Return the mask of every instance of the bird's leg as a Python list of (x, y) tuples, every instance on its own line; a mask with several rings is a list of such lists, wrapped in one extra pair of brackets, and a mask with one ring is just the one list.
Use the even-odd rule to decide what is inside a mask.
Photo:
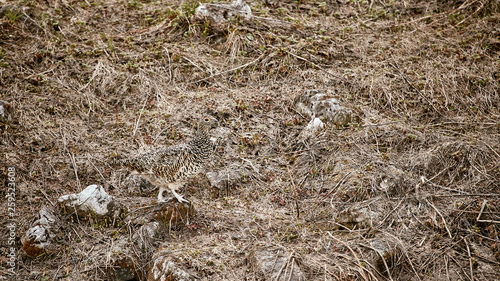
[(162, 186), (159, 187), (158, 202), (162, 202), (164, 201), (163, 196), (163, 191), (164, 191), (167, 189)]
[(173, 183), (172, 183), (168, 185), (169, 187), (169, 188), (173, 194), (180, 203), (189, 203), (189, 201), (185, 199), (175, 191), (178, 189), (181, 185), (182, 187), (182, 183), (177, 184)]

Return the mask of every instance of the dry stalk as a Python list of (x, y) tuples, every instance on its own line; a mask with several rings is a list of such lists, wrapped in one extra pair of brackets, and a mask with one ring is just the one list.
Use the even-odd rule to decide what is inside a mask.
[(212, 78), (217, 76), (224, 75), (224, 74), (244, 68), (257, 62), (263, 58), (265, 54), (266, 53), (264, 53), (256, 59), (250, 62), (240, 66), (224, 71), (217, 73), (201, 79), (197, 80), (193, 82), (187, 83), (190, 84), (195, 84)]
[(420, 90), (416, 87), (409, 81), (407, 77), (401, 70), (394, 57), (392, 57), (394, 64), (389, 63), (389, 65), (396, 69), (403, 78), (407, 84), (411, 87), (428, 103), (434, 110), (438, 115), (442, 116), (442, 115), (435, 107)]
[(434, 204), (430, 202), (426, 199), (425, 199), (428, 204), (436, 211), (441, 218), (444, 224), (446, 230), (448, 234), (450, 239), (452, 239), (453, 238), (451, 233), (448, 227), (445, 219), (441, 213)]
[(278, 135), (279, 147), (284, 161), (286, 166), (287, 172), (289, 176), (292, 186), (293, 190), (295, 203), (296, 207), (296, 213), (297, 219), (299, 219), (299, 215), (300, 211), (299, 212), (298, 196), (296, 190), (296, 188), (293, 177), (288, 164), (287, 158), (286, 158), (282, 147), (281, 142), (280, 130), (278, 128)]
[(136, 133), (138, 128), (141, 117), (143, 113), (148, 100), (148, 97), (146, 96), (142, 107), (140, 111), (139, 116), (137, 119), (133, 133), (132, 137), (135, 138)]
[(369, 273), (374, 279), (376, 279), (374, 275), (370, 272), (366, 270), (366, 268), (362, 265), (361, 261), (358, 257), (355, 251), (346, 243), (332, 235), (331, 232), (327, 231), (327, 233), (331, 238), (340, 243), (349, 249), (353, 255), (360, 269), (362, 269), (361, 272), (362, 275), (364, 280), (370, 280), (366, 274), (365, 275), (365, 271)]
[(375, 252), (379, 255), (384, 265), (390, 280), (393, 281), (392, 275), (391, 275), (389, 267), (383, 255), (377, 250), (371, 246), (366, 244), (360, 244), (360, 245), (370, 249)]
[(474, 281), (473, 266), (473, 259), (471, 255), (469, 244), (466, 237), (465, 239), (464, 237), (464, 242), (466, 246), (469, 259), (469, 263), (470, 277), (471, 281)]

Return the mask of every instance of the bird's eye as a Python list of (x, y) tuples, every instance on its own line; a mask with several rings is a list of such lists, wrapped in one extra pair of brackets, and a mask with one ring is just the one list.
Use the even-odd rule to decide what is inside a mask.
[(206, 116), (204, 119), (205, 122), (208, 122), (209, 120), (208, 116), (207, 118)]

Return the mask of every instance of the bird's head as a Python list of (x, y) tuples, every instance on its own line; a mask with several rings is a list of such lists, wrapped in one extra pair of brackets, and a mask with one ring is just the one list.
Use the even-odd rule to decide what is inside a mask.
[(218, 120), (212, 116), (210, 115), (204, 115), (201, 119), (199, 125), (200, 129), (202, 128), (206, 130), (217, 127), (218, 123)]

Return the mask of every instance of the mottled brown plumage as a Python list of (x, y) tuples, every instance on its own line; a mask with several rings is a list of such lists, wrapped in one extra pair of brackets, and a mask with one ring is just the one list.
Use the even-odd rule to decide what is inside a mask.
[(186, 143), (178, 145), (166, 147), (144, 153), (131, 158), (119, 161), (123, 165), (134, 173), (142, 176), (159, 188), (158, 200), (163, 202), (163, 191), (168, 187), (179, 202), (189, 202), (175, 191), (181, 187), (189, 177), (199, 172), (214, 151), (214, 146), (209, 135), (209, 130), (217, 124), (217, 119), (211, 116), (205, 116), (199, 121), (197, 130), (193, 139)]

